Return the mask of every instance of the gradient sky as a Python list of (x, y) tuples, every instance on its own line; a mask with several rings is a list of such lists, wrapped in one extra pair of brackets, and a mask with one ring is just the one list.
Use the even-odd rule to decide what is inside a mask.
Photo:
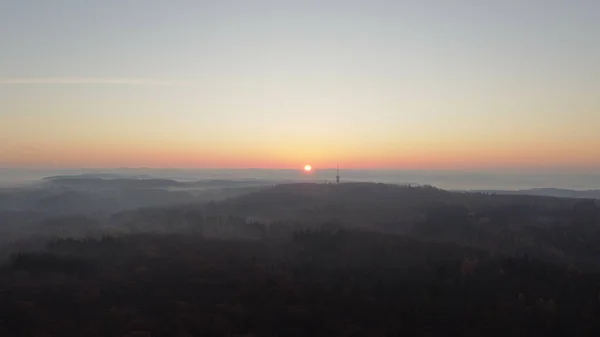
[(600, 169), (600, 1), (509, 0), (487, 1), (274, 0), (232, 1), (68, 0), (0, 0), (0, 166), (105, 167), (256, 167), (301, 168), (307, 162), (315, 167), (396, 168), (460, 169), (489, 168), (533, 168)]

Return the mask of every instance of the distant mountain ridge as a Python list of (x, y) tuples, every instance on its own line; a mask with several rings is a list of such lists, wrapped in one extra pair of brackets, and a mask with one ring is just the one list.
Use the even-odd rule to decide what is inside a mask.
[(472, 190), (467, 192), (482, 193), (488, 193), (506, 195), (520, 195), (543, 196), (566, 198), (577, 198), (600, 199), (600, 189), (586, 190), (558, 189), (559, 188), (533, 188), (535, 189), (514, 190), (516, 191), (504, 190)]
[(283, 183), (283, 181), (273, 181), (258, 179), (240, 179), (236, 180), (220, 179), (211, 179), (192, 181), (180, 181), (172, 179), (161, 178), (157, 178), (149, 176), (139, 177), (124, 177), (119, 175), (105, 174), (99, 175), (54, 176), (43, 178), (43, 182), (62, 186), (77, 187), (118, 188), (211, 188), (216, 187), (221, 188), (225, 187), (254, 186), (271, 185), (279, 183)]
[[(144, 174), (138, 175), (117, 174), (109, 173), (88, 173), (90, 174), (49, 176), (42, 179), (43, 182), (48, 182), (64, 186), (108, 187), (149, 188), (194, 188), (248, 186), (281, 184), (298, 182), (297, 180), (291, 179), (277, 179), (273, 180), (269, 179), (252, 178), (244, 179), (211, 179), (189, 180), (183, 181), (170, 178), (162, 178)], [(543, 196), (566, 198), (577, 198), (600, 199), (600, 189), (581, 190), (557, 188), (533, 188), (529, 189), (509, 190), (511, 189), (484, 189), (450, 190), (457, 192), (484, 193), (507, 195), (520, 195)], [(416, 183), (408, 184), (391, 183), (394, 185), (421, 185)]]
[(64, 186), (77, 187), (100, 188), (159, 188), (178, 187), (185, 184), (169, 179), (157, 179), (153, 178), (147, 179), (125, 178), (110, 178), (88, 177), (80, 176), (72, 177), (65, 176), (61, 177), (44, 178), (43, 181), (52, 184)]
[[(341, 182), (377, 182), (394, 184), (411, 183), (436, 186), (443, 189), (461, 191), (492, 190), (510, 190), (510, 191), (549, 187), (561, 189), (600, 189), (600, 170), (591, 170), (583, 172), (542, 171), (471, 171), (433, 170), (353, 169), (340, 167)], [(21, 187), (25, 184), (38, 182), (45, 177), (78, 176), (89, 178), (111, 178), (148, 179), (152, 178), (167, 179), (183, 182), (190, 182), (213, 179), (238, 180), (255, 179), (282, 182), (300, 182), (335, 182), (336, 169), (319, 167), (315, 165), (312, 173), (306, 174), (301, 168), (295, 169), (181, 169), (140, 168), (66, 169), (24, 168), (0, 168), (0, 187)]]
[[(101, 216), (141, 207), (152, 207), (167, 206), (176, 204), (203, 203), (237, 196), (271, 186), (275, 182), (254, 179), (238, 180), (230, 180), (218, 179), (194, 181), (181, 181), (152, 177), (125, 177), (121, 175), (99, 173), (68, 176), (50, 176), (24, 187), (0, 188), (0, 212), (39, 212), (47, 216), (77, 214), (89, 214), (93, 216)], [(5, 217), (0, 213), (0, 227), (7, 222), (12, 221), (12, 217)]]
[(72, 179), (152, 179), (155, 177), (148, 175), (129, 175), (121, 174), (99, 173), (88, 173), (90, 174), (68, 175), (64, 175), (48, 176), (43, 178), (42, 180), (47, 181), (51, 180)]

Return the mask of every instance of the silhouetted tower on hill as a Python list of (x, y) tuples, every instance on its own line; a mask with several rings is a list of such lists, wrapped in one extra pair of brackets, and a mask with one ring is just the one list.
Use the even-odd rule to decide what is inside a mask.
[(340, 178), (339, 169), (339, 165), (337, 165), (337, 169), (336, 182), (338, 185), (340, 182)]

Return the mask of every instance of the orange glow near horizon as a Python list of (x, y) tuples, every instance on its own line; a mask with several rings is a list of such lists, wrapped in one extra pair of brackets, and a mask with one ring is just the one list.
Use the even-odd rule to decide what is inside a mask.
[(470, 169), (571, 168), (595, 169), (600, 168), (600, 144), (592, 142), (544, 142), (480, 143), (469, 141), (439, 142), (406, 142), (361, 144), (359, 140), (344, 147), (328, 145), (325, 140), (320, 144), (304, 144), (292, 142), (271, 144), (252, 139), (245, 141), (239, 138), (223, 142), (213, 141), (204, 143), (192, 140), (157, 140), (150, 142), (121, 141), (120, 139), (75, 141), (67, 140), (55, 141), (31, 139), (25, 142), (0, 143), (0, 166), (17, 167), (69, 167), (80, 168), (144, 167), (153, 168), (245, 168), (284, 169), (305, 168), (307, 162), (300, 162), (300, 158), (308, 159), (311, 167), (333, 168), (337, 165), (347, 169)]
[(300, 164), (296, 158), (257, 151), (244, 152), (240, 151), (193, 151), (170, 149), (158, 150), (122, 148), (88, 150), (71, 148), (61, 150), (38, 147), (8, 152), (0, 166), (27, 167), (92, 167), (100, 168), (123, 167), (188, 168), (254, 168), (277, 169), (294, 169), (300, 166), (307, 173), (312, 172), (314, 166), (334, 168), (338, 164), (345, 169), (453, 169), (534, 168), (570, 167), (577, 168), (600, 168), (600, 151), (567, 151), (560, 149), (553, 151), (543, 148), (524, 150), (494, 149), (487, 151), (466, 150), (460, 151), (429, 150), (417, 151), (406, 151), (400, 154), (376, 153), (356, 153), (352, 155), (339, 155), (331, 159), (324, 155), (315, 155), (312, 161), (313, 165)]

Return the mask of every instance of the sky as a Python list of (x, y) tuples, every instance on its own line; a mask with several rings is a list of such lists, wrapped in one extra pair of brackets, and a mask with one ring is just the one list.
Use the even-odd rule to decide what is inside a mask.
[(424, 169), (483, 169), (554, 168), (568, 170), (600, 170), (600, 26), (598, 1), (516, 0), (489, 1), (279, 0), (228, 1), (78, 0), (0, 0), (0, 167), (173, 167), (196, 168), (302, 168), (307, 162), (317, 167)]

